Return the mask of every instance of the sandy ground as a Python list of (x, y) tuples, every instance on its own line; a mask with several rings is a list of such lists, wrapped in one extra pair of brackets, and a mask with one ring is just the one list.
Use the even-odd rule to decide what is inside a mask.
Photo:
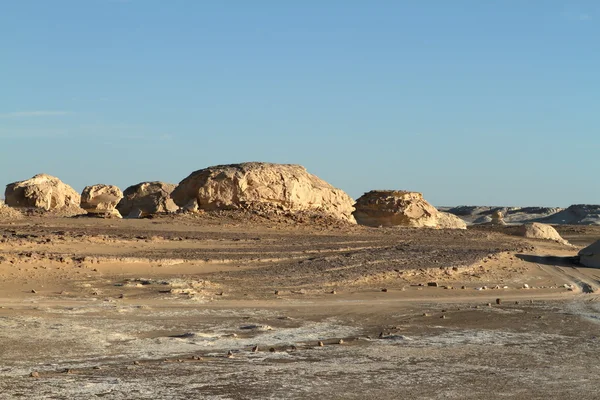
[(505, 231), (480, 228), (461, 231), (367, 228), (316, 221), (305, 223), (278, 217), (251, 219), (227, 214), (132, 220), (29, 217), (0, 223), (0, 398), (107, 399), (369, 399), (598, 399), (600, 342), (600, 271), (581, 267), (573, 262), (578, 249), (600, 237), (599, 228), (561, 227), (561, 234), (576, 246), (520, 239)]

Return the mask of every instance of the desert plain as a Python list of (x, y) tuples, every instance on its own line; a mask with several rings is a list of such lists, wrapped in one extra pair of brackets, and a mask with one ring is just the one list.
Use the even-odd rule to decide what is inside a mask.
[(600, 296), (600, 271), (576, 264), (577, 251), (600, 238), (600, 226), (555, 226), (569, 244), (513, 236), (510, 226), (471, 225), (466, 229), (434, 229), (395, 227), (368, 227), (308, 215), (216, 211), (132, 219), (71, 218), (33, 215), (0, 221), (0, 398), (95, 399), (523, 399), (600, 399)]

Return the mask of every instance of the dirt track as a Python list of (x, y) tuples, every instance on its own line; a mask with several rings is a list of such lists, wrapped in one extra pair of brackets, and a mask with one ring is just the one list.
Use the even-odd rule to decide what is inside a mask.
[[(596, 398), (598, 367), (599, 271), (576, 267), (571, 258), (578, 249), (540, 241), (528, 241), (502, 233), (482, 230), (444, 231), (410, 229), (370, 229), (347, 225), (305, 224), (278, 218), (247, 221), (236, 215), (208, 215), (198, 218), (164, 218), (149, 220), (113, 220), (30, 218), (0, 224), (0, 358), (0, 398), (202, 398), (227, 399), (302, 398), (421, 398), (425, 399), (538, 398)], [(578, 245), (593, 241), (596, 232), (575, 232)]]

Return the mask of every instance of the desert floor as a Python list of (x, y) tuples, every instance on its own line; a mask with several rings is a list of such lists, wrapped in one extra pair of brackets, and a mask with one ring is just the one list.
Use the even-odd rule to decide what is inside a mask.
[(94, 399), (520, 399), (600, 399), (600, 270), (579, 267), (572, 259), (578, 249), (600, 238), (600, 227), (559, 227), (561, 234), (575, 246), (518, 238), (508, 229), (471, 228), (466, 231), (358, 227), (324, 221), (300, 222), (282, 217), (252, 218), (230, 213), (216, 215), (174, 216), (137, 220), (32, 217), (0, 222), (0, 398)]

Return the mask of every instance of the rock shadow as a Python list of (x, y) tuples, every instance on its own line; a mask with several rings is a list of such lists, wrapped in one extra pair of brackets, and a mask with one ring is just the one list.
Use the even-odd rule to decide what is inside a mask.
[(529, 262), (545, 265), (558, 266), (563, 266), (576, 267), (581, 266), (579, 263), (579, 257), (575, 256), (564, 257), (552, 256), (543, 256), (523, 254), (516, 254), (516, 257), (524, 261)]

